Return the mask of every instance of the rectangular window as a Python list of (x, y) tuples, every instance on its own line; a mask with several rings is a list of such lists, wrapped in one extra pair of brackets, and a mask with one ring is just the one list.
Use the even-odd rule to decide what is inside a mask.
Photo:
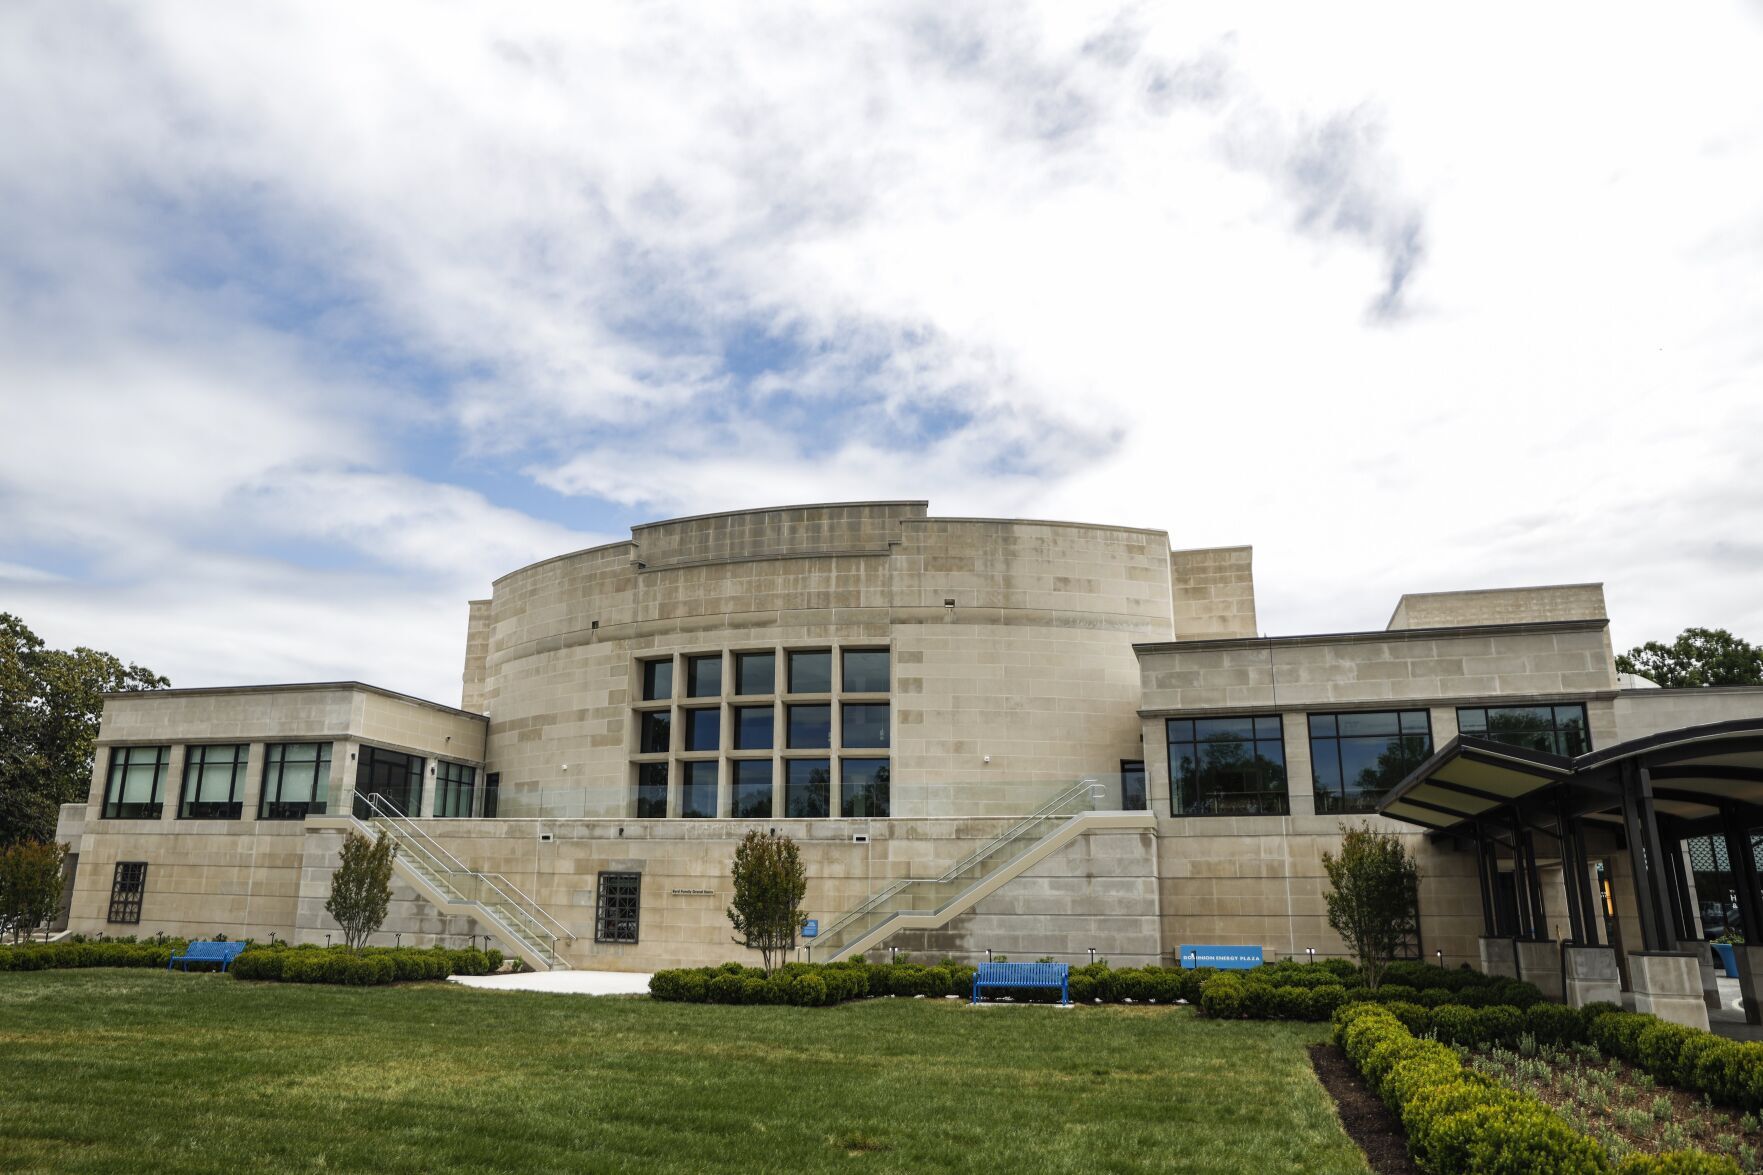
[(685, 750), (689, 752), (702, 751), (715, 751), (720, 749), (720, 727), (721, 711), (719, 707), (693, 709), (685, 711)]
[(483, 807), (483, 818), (488, 819), (494, 818), (498, 815), (499, 798), (500, 772), (486, 774), (485, 781)]
[(438, 817), (467, 818), (473, 815), (473, 795), (475, 788), (476, 768), (466, 765), (442, 760), (437, 762), (435, 808), (434, 815)]
[(847, 650), (842, 653), (843, 686), (844, 692), (887, 693), (890, 685), (890, 654), (888, 650)]
[(259, 812), (259, 819), (302, 819), (308, 814), (323, 814), (326, 810), (326, 800), (330, 778), (332, 743), (291, 743), (268, 745)]
[(1374, 811), (1386, 793), (1432, 753), (1429, 714), (1423, 710), (1308, 715), (1316, 813), (1327, 814)]
[(889, 784), (890, 780), (889, 759), (840, 759), (841, 812), (844, 817), (888, 817), (890, 807)]
[(164, 811), (162, 794), (169, 762), (170, 746), (152, 747), (113, 747), (110, 753), (110, 763), (103, 817), (109, 819), (159, 819)]
[(1166, 720), (1173, 814), (1180, 816), (1229, 815), (1285, 815), (1289, 813), (1281, 719), (1276, 715), (1222, 718)]
[(830, 706), (826, 704), (792, 705), (788, 707), (788, 747), (814, 749), (830, 747)]
[(877, 704), (843, 703), (841, 707), (842, 747), (856, 749), (888, 748), (890, 744), (889, 729), (889, 705), (885, 703)]
[(1568, 704), (1463, 708), (1458, 709), (1459, 730), (1461, 734), (1528, 748), (1565, 757), (1572, 757), (1587, 753), (1592, 749), (1584, 704)]
[(141, 919), (147, 862), (117, 862), (113, 876), (113, 886), (107, 919), (109, 923), (139, 924)]
[(645, 701), (668, 700), (672, 698), (673, 661), (670, 659), (646, 661), (642, 663), (643, 686), (642, 695)]
[(425, 760), (421, 757), (365, 745), (360, 750), (356, 784), (357, 814), (364, 816), (370, 812), (363, 797), (377, 796), (382, 804), (389, 804), (397, 813), (409, 816), (420, 816)]
[(772, 766), (770, 759), (760, 760), (736, 760), (731, 763), (732, 773), (731, 816), (738, 819), (770, 819), (773, 813)]
[(231, 745), (192, 745), (187, 747), (180, 808), (180, 818), (237, 819), (241, 818), (248, 754), (248, 744)]
[(831, 692), (831, 655), (829, 651), (789, 652), (788, 659), (790, 692), (796, 694), (818, 694)]
[(1146, 770), (1143, 761), (1122, 761), (1121, 762), (1122, 810), (1139, 811), (1147, 810), (1148, 806)]
[(770, 652), (736, 653), (736, 694), (746, 696), (771, 695), (775, 690), (775, 654)]
[(636, 803), (636, 817), (642, 819), (658, 819), (666, 817), (668, 796), (668, 763), (645, 763), (637, 766)]
[(714, 761), (696, 761), (682, 764), (683, 776), (679, 814), (683, 818), (695, 818), (710, 819), (716, 817), (718, 764)]
[(640, 891), (640, 873), (606, 873), (598, 874), (595, 939), (596, 943), (621, 943), (634, 944), (638, 942)]
[(792, 759), (786, 761), (786, 788), (785, 795), (786, 817), (796, 819), (822, 819), (830, 816), (830, 759)]
[(640, 753), (665, 753), (671, 749), (671, 715), (668, 710), (641, 712), (638, 749)]
[(734, 747), (738, 750), (770, 749), (774, 746), (773, 729), (773, 709), (771, 705), (735, 707), (734, 712), (735, 723), (734, 736)]
[(719, 697), (722, 691), (722, 670), (723, 660), (720, 654), (705, 656), (695, 656), (687, 659), (687, 696), (692, 697)]

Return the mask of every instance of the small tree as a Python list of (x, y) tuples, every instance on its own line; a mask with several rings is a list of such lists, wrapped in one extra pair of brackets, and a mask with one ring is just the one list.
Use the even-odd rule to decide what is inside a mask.
[(383, 833), (373, 841), (351, 830), (346, 836), (341, 850), (340, 863), (333, 875), (331, 894), (324, 907), (343, 930), (346, 945), (353, 949), (361, 946), (383, 924), (389, 906), (392, 865), (392, 843)]
[(806, 892), (805, 874), (797, 845), (788, 836), (750, 831), (737, 847), (733, 863), (734, 904), (726, 911), (736, 933), (736, 942), (761, 952), (763, 969), (769, 976), (796, 945), (797, 936), (807, 919), (800, 906)]
[(1325, 897), (1329, 923), (1360, 962), (1367, 988), (1375, 989), (1399, 946), (1415, 929), (1418, 869), (1397, 834), (1375, 831), (1368, 823), (1355, 828), (1341, 824), (1342, 842), (1339, 856), (1325, 851), (1321, 860), (1332, 887)]
[(1671, 645), (1650, 641), (1616, 657), (1618, 671), (1644, 676), (1661, 687), (1674, 688), (1763, 684), (1763, 647), (1754, 646), (1726, 630), (1690, 627), (1684, 630)]
[(63, 866), (69, 847), (63, 844), (40, 842), (26, 842), (0, 848), (0, 935), (9, 929), (15, 942), (52, 918), (58, 912), (64, 884)]

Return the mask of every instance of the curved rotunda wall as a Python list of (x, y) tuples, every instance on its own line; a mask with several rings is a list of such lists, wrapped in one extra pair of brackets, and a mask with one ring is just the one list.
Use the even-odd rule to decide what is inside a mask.
[[(730, 812), (732, 653), (774, 649), (780, 680), (791, 649), (888, 649), (892, 674), (886, 699), (891, 705), (891, 747), (859, 754), (889, 759), (892, 817), (1003, 816), (1030, 809), (1061, 782), (1118, 770), (1121, 759), (1139, 759), (1138, 668), (1132, 643), (1171, 637), (1168, 540), (1162, 532), (1066, 523), (929, 518), (923, 501), (770, 508), (634, 527), (632, 540), (544, 561), (501, 578), (488, 605), (475, 604), (466, 679), (490, 717), (486, 770), (499, 776), (500, 816), (634, 818), (636, 763), (667, 761), (675, 792), (687, 759), (719, 762), (719, 816)], [(639, 754), (635, 712), (643, 705), (640, 663), (657, 658), (724, 653), (721, 751), (700, 755), (674, 750), (658, 755)], [(785, 710), (778, 695), (774, 743), (782, 744)], [(789, 751), (771, 751), (777, 780)], [(830, 758), (839, 756), (836, 712)], [(676, 678), (674, 719), (685, 684)]]

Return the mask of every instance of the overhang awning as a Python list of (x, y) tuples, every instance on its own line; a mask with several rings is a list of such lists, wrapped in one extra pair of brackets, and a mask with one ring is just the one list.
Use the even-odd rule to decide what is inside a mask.
[(1381, 813), (1435, 830), (1447, 830), (1473, 818), (1532, 796), (1574, 776), (1572, 759), (1480, 738), (1458, 735), (1389, 792), (1378, 808)]

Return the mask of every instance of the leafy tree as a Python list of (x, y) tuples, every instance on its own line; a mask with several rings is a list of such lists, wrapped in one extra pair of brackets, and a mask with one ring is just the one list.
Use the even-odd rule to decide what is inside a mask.
[(1325, 897), (1328, 921), (1359, 961), (1368, 988), (1375, 989), (1385, 969), (1405, 939), (1416, 930), (1417, 867), (1397, 834), (1375, 831), (1368, 823), (1355, 827), (1341, 824), (1342, 843), (1339, 855), (1324, 851), (1322, 862), (1331, 886)]
[(16, 943), (37, 927), (49, 921), (58, 912), (64, 884), (63, 863), (69, 849), (67, 845), (33, 841), (0, 847), (0, 935), (10, 930)]
[(1616, 657), (1618, 671), (1643, 676), (1666, 688), (1763, 684), (1763, 647), (1754, 646), (1723, 629), (1692, 628), (1686, 628), (1670, 646), (1654, 641), (1648, 642)]
[(763, 969), (769, 976), (785, 959), (807, 919), (800, 906), (806, 892), (805, 874), (797, 845), (787, 835), (749, 831), (737, 847), (733, 863), (734, 904), (726, 910), (737, 936), (734, 941), (761, 952)]
[(393, 846), (384, 833), (372, 841), (354, 831), (348, 831), (342, 846), (339, 865), (333, 874), (330, 896), (324, 907), (344, 932), (346, 946), (359, 948), (384, 923), (389, 905)]
[(81, 647), (70, 651), (51, 649), (16, 616), (0, 612), (0, 845), (47, 840), (54, 836), (59, 804), (82, 801), (88, 796), (103, 693), (164, 688), (170, 681), (140, 666), (124, 663), (113, 655)]

